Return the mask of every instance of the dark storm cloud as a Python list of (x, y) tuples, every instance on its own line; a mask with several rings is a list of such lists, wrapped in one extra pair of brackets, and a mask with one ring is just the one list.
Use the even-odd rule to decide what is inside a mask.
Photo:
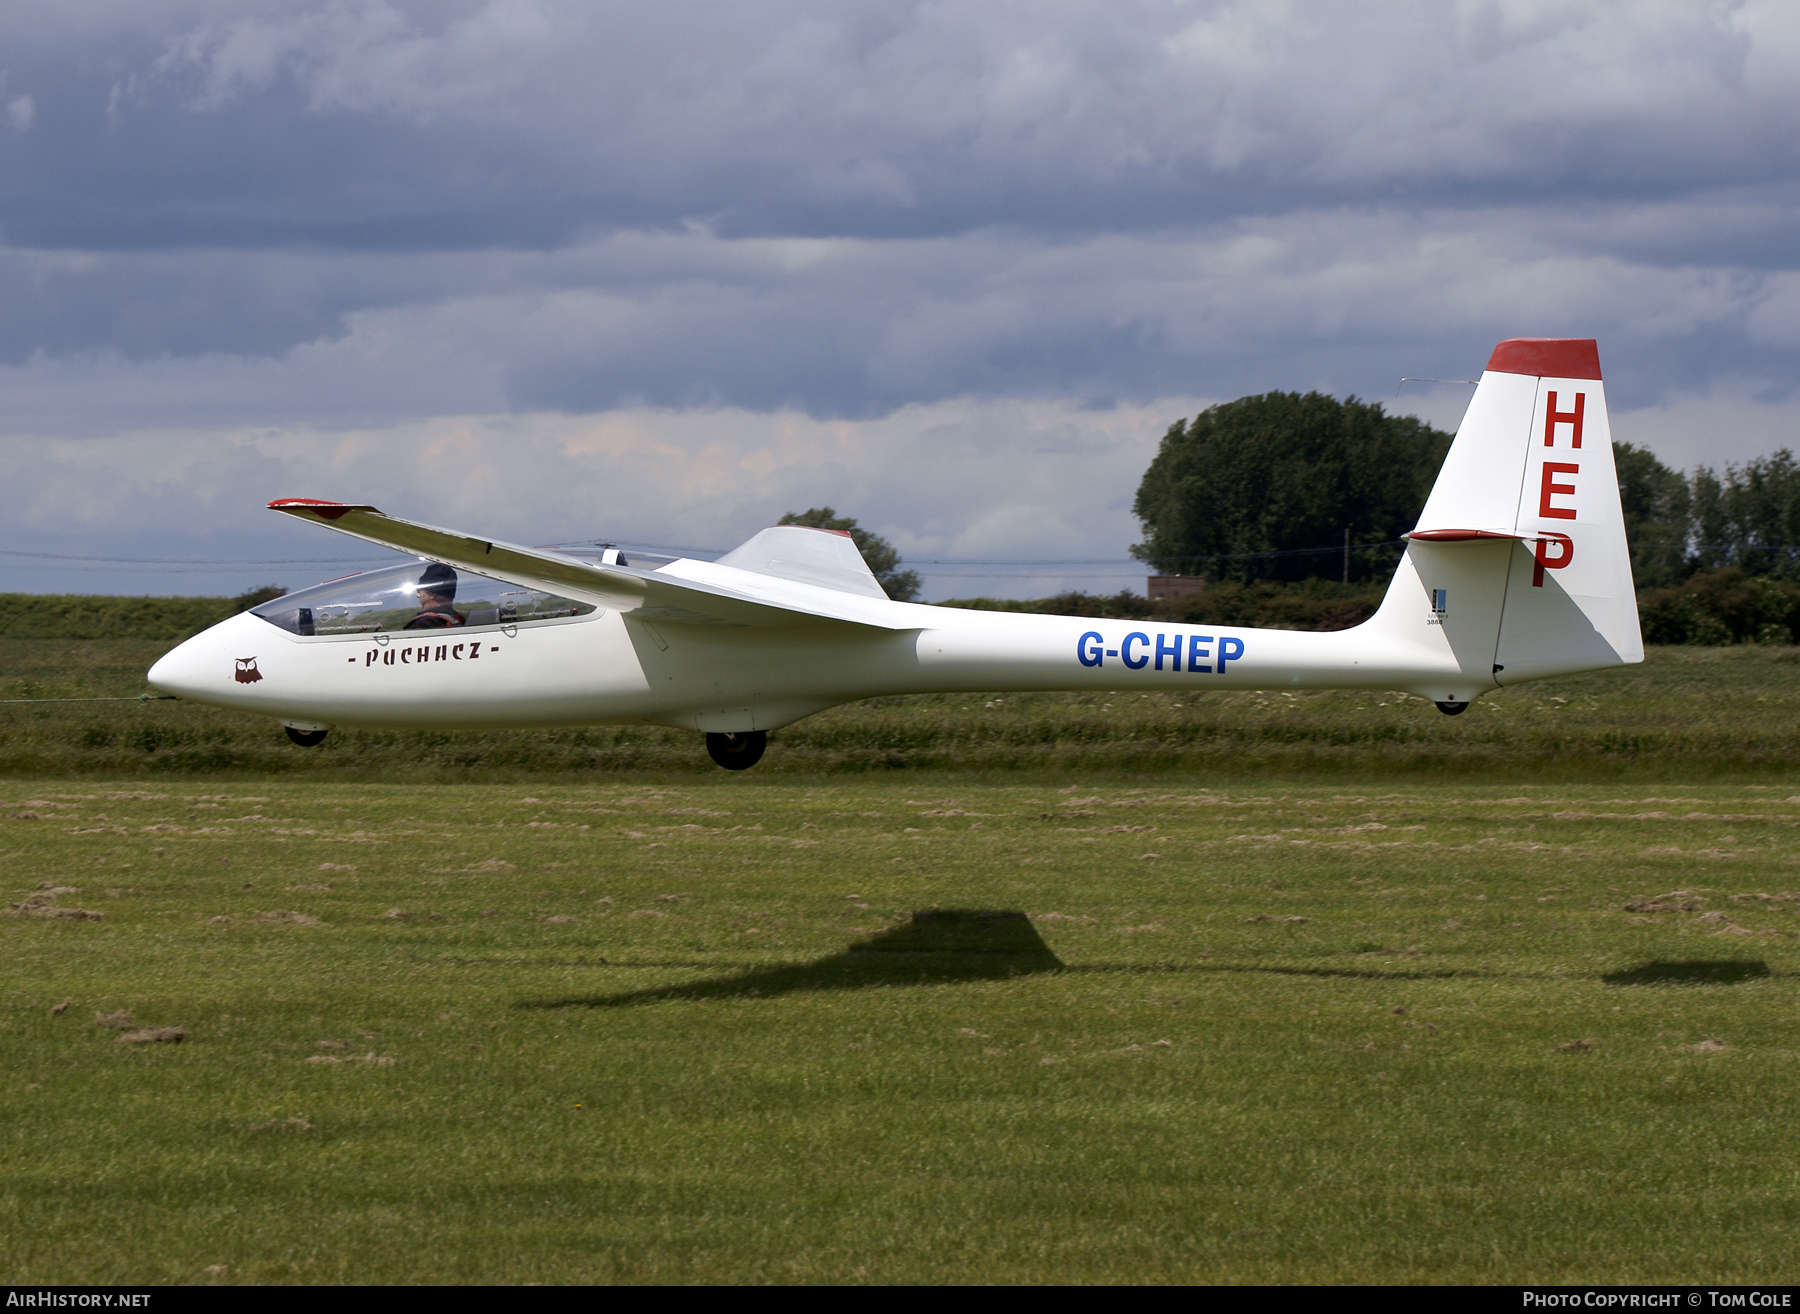
[(1704, 380), (1721, 355), (1776, 378), (1800, 320), (1778, 273), (1645, 264), (1573, 252), (1529, 235), (1546, 217), (1531, 211), (1471, 215), (1319, 211), (1164, 234), (1128, 234), (1055, 242), (1008, 229), (927, 240), (719, 239), (708, 233), (624, 234), (553, 252), (479, 252), (386, 256), (363, 252), (20, 254), (0, 261), (0, 284), (18, 309), (0, 344), (21, 367), (0, 391), (0, 424), (16, 431), (108, 432), (122, 425), (391, 422), (413, 416), (505, 410), (603, 411), (618, 406), (792, 408), (819, 416), (870, 417), (907, 404), (957, 397), (1062, 397), (1094, 404), (1299, 387), (1386, 397), (1400, 374), (1468, 377), (1498, 338), (1521, 331), (1602, 338), (1616, 397), (1632, 403)]
[(120, 8), (112, 20), (19, 12), (4, 21), (10, 85), (33, 98), (36, 122), (8, 144), (0, 177), (0, 219), (13, 242), (50, 246), (262, 245), (302, 241), (365, 249), (555, 245), (591, 228), (667, 226), (702, 218), (721, 234), (925, 236), (1005, 224), (1055, 230), (1137, 229), (1316, 205), (1656, 198), (1791, 179), (1800, 151), (1800, 114), (1775, 17), (1747, 7), (1570, 4), (936, 3), (609, 4), (493, 0), (489, 3), (194, 4)]
[(858, 417), (958, 395), (1123, 400), (1310, 386), (1383, 395), (1398, 372), (1467, 375), (1499, 336), (1598, 333), (1623, 399), (1703, 389), (1725, 369), (1778, 393), (1794, 375), (1797, 313), (1784, 289), (1800, 235), (1800, 28), (1779, 5), (1523, 0), (1393, 4), (804, 0), (760, 4), (149, 0), (0, 12), (0, 364), (23, 366), (0, 406), (66, 432), (137, 422), (370, 422), (484, 406), (512, 410), (734, 405)]

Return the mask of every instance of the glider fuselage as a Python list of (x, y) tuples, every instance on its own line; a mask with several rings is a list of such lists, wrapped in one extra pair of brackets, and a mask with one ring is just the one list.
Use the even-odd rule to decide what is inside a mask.
[(279, 717), (307, 744), (332, 725), (452, 728), (657, 723), (728, 736), (772, 730), (835, 704), (874, 696), (939, 692), (1380, 689), (1417, 693), (1453, 713), (1499, 685), (1641, 661), (1642, 645), (1597, 350), (1591, 339), (1511, 339), (1496, 347), (1377, 614), (1352, 630), (1321, 633), (946, 608), (889, 601), (846, 533), (791, 526), (769, 527), (718, 560), (631, 564), (610, 548), (594, 559), (492, 540), (387, 516), (370, 505), (283, 498), (270, 508), (419, 559), (299, 592), (227, 621), (177, 647), (149, 672), (156, 688), (196, 701)]
[[(768, 730), (842, 702), (886, 694), (976, 691), (1218, 691), (1227, 689), (1349, 687), (1413, 690), (1437, 701), (1466, 702), (1495, 685), (1493, 678), (1470, 680), (1441, 639), (1443, 620), (1421, 595), (1412, 609), (1420, 643), (1374, 645), (1365, 627), (1327, 634), (964, 610), (886, 602), (904, 628), (877, 630), (821, 625), (766, 629), (640, 621), (616, 610), (536, 624), (299, 637), (246, 612), (188, 641), (158, 663), (150, 675), (156, 687), (196, 701), (318, 725), (478, 727), (654, 723), (707, 731)], [(260, 679), (240, 678), (246, 662)]]

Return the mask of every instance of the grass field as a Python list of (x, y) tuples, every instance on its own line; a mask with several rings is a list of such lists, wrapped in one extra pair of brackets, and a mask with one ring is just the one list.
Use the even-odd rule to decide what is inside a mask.
[[(711, 769), (694, 735), (650, 729), (451, 735), (335, 731), (325, 750), (293, 749), (269, 723), (177, 703), (9, 703), (0, 722), (0, 936), (0, 1268), (9, 1282), (1790, 1282), (1800, 1207), (1800, 872), (1800, 665), (1792, 648), (1656, 649), (1644, 667), (1515, 689), (1450, 719), (1418, 699), (1360, 694), (892, 699), (840, 709), (777, 733), (764, 764), (740, 777)], [(131, 696), (162, 643), (5, 641), (0, 698)]]
[(7, 784), (0, 834), (14, 907), (2, 965), (0, 1263), (10, 1282), (1196, 1281), (1215, 1282), (1788, 1282), (1800, 1208), (1797, 797), (1788, 785), (1308, 782), (1206, 788), (1193, 775), (988, 778), (924, 771), (908, 777), (654, 776), (583, 783), (389, 784), (315, 779)]
[[(834, 709), (776, 732), (757, 774), (804, 776), (929, 771), (1178, 774), (1191, 782), (1292, 776), (1356, 781), (1373, 772), (1404, 778), (1663, 780), (1758, 781), (1800, 779), (1800, 647), (1744, 646), (1652, 649), (1645, 665), (1507, 689), (1448, 719), (1422, 698), (1384, 693), (948, 695), (879, 699)], [(0, 706), (0, 777), (215, 778), (230, 773), (387, 781), (582, 780), (641, 771), (709, 775), (715, 771), (695, 733), (648, 726), (484, 733), (336, 730), (318, 750), (294, 748), (272, 721), (179, 702), (7, 702)], [(0, 700), (131, 697), (147, 691), (142, 676), (168, 641), (0, 640)]]

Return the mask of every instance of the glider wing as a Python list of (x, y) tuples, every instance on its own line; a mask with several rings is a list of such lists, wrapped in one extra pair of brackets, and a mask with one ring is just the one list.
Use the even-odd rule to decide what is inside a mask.
[(741, 571), (705, 571), (730, 578), (694, 579), (623, 565), (609, 565), (553, 551), (490, 540), (387, 516), (372, 506), (303, 499), (282, 499), (269, 503), (269, 508), (402, 552), (571, 597), (646, 620), (714, 626), (774, 628), (851, 626), (864, 629), (895, 630), (914, 628), (893, 617), (888, 602), (820, 587), (770, 580), (767, 589)]

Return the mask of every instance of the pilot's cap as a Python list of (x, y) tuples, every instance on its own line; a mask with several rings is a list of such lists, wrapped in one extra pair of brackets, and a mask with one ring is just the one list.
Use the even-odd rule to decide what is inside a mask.
[(454, 601), (457, 588), (458, 575), (454, 569), (444, 564), (435, 562), (427, 565), (420, 578), (417, 587), (418, 591), (432, 593)]

